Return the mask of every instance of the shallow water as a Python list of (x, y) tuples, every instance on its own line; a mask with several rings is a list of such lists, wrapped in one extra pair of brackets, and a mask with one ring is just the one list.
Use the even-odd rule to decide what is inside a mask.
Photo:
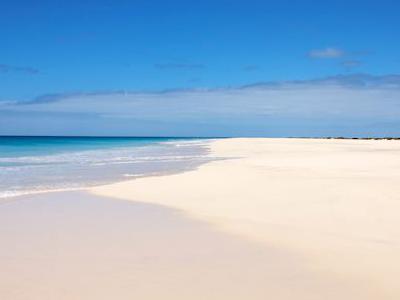
[(48, 190), (65, 190), (97, 185), (143, 176), (179, 171), (192, 168), (207, 160), (207, 139), (155, 138), (110, 138), (56, 137), (0, 137), (0, 198), (4, 198)]

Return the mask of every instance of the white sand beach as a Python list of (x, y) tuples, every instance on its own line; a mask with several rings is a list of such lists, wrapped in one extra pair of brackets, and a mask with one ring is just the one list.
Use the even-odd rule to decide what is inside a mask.
[[(291, 299), (292, 288), (283, 290), (279, 284), (286, 276), (296, 276), (301, 267), (286, 259), (291, 257), (279, 251), (217, 231), (206, 223), (187, 218), (179, 211), (156, 205), (123, 201), (91, 195), (85, 192), (68, 192), (64, 193), (50, 193), (25, 197), (0, 205), (0, 299), (15, 300), (60, 300), (159, 299), (259, 299), (264, 299), (269, 295), (279, 295), (279, 299)], [(306, 287), (311, 282), (309, 277), (299, 279)]]
[(400, 266), (400, 141), (379, 140), (265, 139), (223, 139), (210, 142), (210, 155), (220, 159), (204, 164), (195, 170), (177, 174), (142, 178), (76, 192), (58, 192), (24, 196), (0, 205), (0, 298), (10, 300), (90, 300), (123, 299), (210, 300), (272, 299), (277, 300), (400, 299), (400, 288), (397, 282)]
[(131, 1), (96, 0), (90, 1), (0, 0), (0, 242), (0, 300), (400, 300), (400, 41), (400, 0), (376, 1), (217, 1)]
[[(364, 299), (400, 299), (400, 289), (397, 276), (400, 270), (400, 142), (383, 140), (274, 139), (224, 139), (211, 143), (211, 155), (230, 158), (211, 162), (194, 171), (173, 175), (147, 178), (92, 189), (93, 194), (128, 200), (136, 200), (163, 205), (181, 210), (192, 218), (210, 223), (220, 230), (283, 252), (292, 257), (302, 268), (303, 274), (312, 274), (315, 281), (314, 290), (299, 280), (303, 275), (296, 276), (288, 275), (280, 284), (281, 289), (294, 286), (300, 288), (296, 295), (292, 295), (291, 299)], [(325, 289), (318, 285), (318, 280), (326, 285)], [(280, 299), (277, 295), (272, 299)]]

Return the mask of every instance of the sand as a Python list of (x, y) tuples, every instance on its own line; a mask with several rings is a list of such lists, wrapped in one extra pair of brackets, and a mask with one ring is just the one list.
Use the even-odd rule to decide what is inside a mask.
[(332, 287), (303, 269), (297, 258), (289, 253), (246, 240), (217, 230), (209, 224), (189, 218), (177, 210), (157, 205), (135, 202), (119, 201), (112, 198), (96, 196), (83, 192), (51, 193), (22, 197), (12, 202), (0, 204), (0, 299), (15, 300), (59, 300), (160, 299), (172, 300), (229, 299), (237, 300), (246, 299), (291, 299), (298, 293), (310, 295), (310, 299), (318, 299), (321, 291)]
[(74, 192), (58, 192), (24, 196), (0, 205), (0, 299), (15, 300), (104, 300), (108, 299), (223, 300), (266, 300), (317, 300), (400, 299), (400, 288), (397, 282), (400, 266), (400, 141), (273, 139), (225, 139), (210, 142), (210, 156), (221, 158), (184, 173), (143, 178)]
[[(298, 275), (280, 278), (274, 285), (277, 290), (296, 287), (291, 299), (381, 299), (400, 299), (400, 286), (397, 278), (400, 273), (400, 141), (372, 140), (275, 139), (226, 139), (214, 141), (210, 146), (211, 156), (228, 158), (208, 163), (193, 171), (172, 175), (146, 178), (91, 189), (93, 194), (129, 200), (158, 204), (181, 210), (189, 217), (210, 224), (220, 231), (251, 241), (285, 254), (290, 261), (299, 268)], [(287, 299), (277, 293), (270, 293), (271, 299)], [(303, 278), (308, 277), (312, 284), (305, 285)]]

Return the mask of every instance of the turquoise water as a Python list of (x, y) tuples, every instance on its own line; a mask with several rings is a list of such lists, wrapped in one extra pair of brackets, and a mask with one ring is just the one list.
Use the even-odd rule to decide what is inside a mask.
[(0, 198), (9, 197), (41, 191), (65, 189), (73, 189), (113, 182), (137, 177), (189, 169), (194, 167), (209, 159), (206, 155), (207, 140), (194, 138), (147, 138), (143, 137), (131, 138), (83, 137), (0, 137)]
[(117, 147), (132, 146), (140, 146), (169, 141), (182, 141), (195, 140), (195, 138), (166, 138), (144, 137), (132, 137), (128, 138), (120, 137), (20, 137), (0, 136), (0, 157), (14, 157), (30, 155), (46, 155), (64, 152), (100, 149)]

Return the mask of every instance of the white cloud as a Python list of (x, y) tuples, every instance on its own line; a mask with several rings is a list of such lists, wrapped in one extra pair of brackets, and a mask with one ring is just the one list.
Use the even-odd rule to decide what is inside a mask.
[(182, 90), (148, 93), (104, 93), (58, 95), (48, 96), (29, 103), (11, 103), (0, 105), (0, 134), (38, 134), (44, 134), (50, 130), (59, 130), (54, 134), (137, 135), (190, 135), (194, 136), (243, 135), (304, 136), (335, 135), (400, 135), (400, 76), (382, 76), (354, 75), (352, 76), (339, 76), (309, 81), (261, 83), (245, 87), (222, 89), (194, 90)]
[(344, 56), (345, 54), (346, 53), (342, 50), (337, 48), (329, 47), (328, 48), (320, 49), (316, 49), (312, 50), (309, 52), (309, 56), (313, 58), (329, 59), (336, 58), (340, 58)]

